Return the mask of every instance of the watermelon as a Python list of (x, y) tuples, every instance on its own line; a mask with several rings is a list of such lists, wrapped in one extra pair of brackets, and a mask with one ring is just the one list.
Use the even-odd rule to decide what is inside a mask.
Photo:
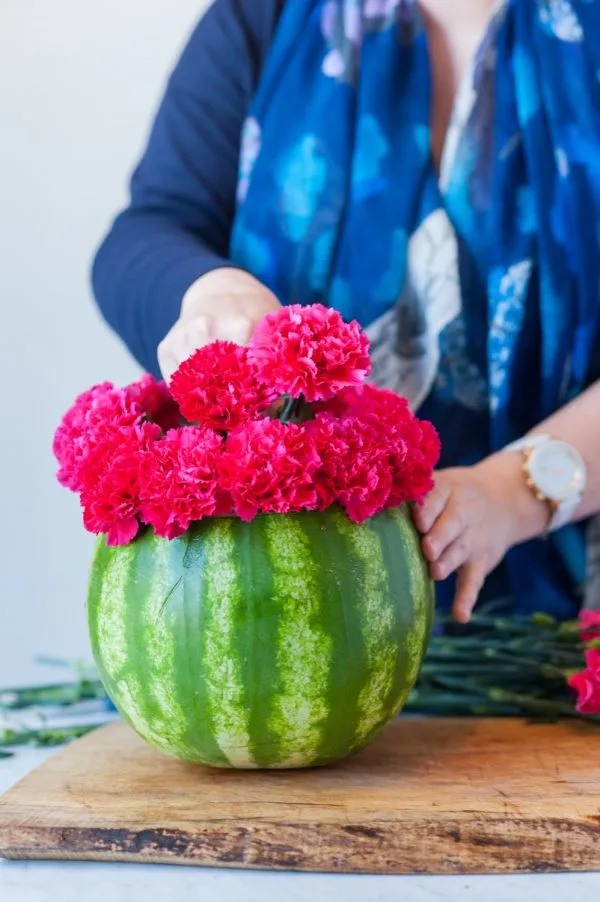
[(158, 538), (149, 527), (128, 546), (110, 547), (100, 538), (93, 563), (88, 603), (88, 617), (93, 653), (104, 685), (119, 711), (140, 736), (162, 751), (186, 761), (231, 768), (292, 768), (322, 765), (342, 759), (366, 746), (399, 712), (417, 678), (433, 620), (434, 593), (409, 510), (405, 507), (382, 512), (361, 525), (351, 523), (341, 509), (290, 514), (264, 514), (247, 524), (233, 517), (204, 519), (175, 541)]

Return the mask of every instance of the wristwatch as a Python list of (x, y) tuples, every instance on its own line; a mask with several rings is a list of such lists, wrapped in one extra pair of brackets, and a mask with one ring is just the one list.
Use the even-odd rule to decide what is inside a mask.
[(547, 435), (532, 435), (511, 444), (503, 450), (510, 452), (521, 452), (523, 456), (523, 468), (527, 484), (538, 500), (545, 503), (549, 510), (549, 520), (546, 532), (553, 532), (570, 522), (583, 498), (587, 481), (587, 472), (585, 463), (579, 452), (568, 443)]

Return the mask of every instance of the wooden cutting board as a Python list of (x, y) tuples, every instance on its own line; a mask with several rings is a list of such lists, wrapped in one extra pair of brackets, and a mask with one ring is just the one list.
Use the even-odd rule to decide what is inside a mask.
[(557, 725), (528, 725), (519, 720), (473, 720), (400, 718), (371, 748), (341, 765), (316, 771), (276, 772), (218, 771), (179, 763), (149, 748), (122, 723), (105, 727), (68, 747), (21, 781), (0, 800), (0, 855), (11, 858), (85, 859), (190, 864), (229, 867), (382, 873), (453, 873), (600, 870), (600, 729), (576, 722)]

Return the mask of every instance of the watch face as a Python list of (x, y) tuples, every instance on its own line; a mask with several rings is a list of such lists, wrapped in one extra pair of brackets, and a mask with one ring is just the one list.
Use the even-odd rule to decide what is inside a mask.
[(585, 466), (578, 452), (568, 444), (557, 440), (549, 440), (535, 449), (530, 457), (529, 468), (530, 476), (538, 489), (551, 501), (560, 503), (568, 500), (583, 490), (585, 481)]

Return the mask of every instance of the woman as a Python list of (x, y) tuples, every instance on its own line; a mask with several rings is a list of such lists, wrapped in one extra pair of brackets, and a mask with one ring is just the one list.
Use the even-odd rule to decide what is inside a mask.
[(94, 288), (104, 315), (147, 369), (168, 376), (194, 349), (216, 338), (246, 341), (258, 319), (281, 303), (322, 301), (361, 321), (373, 341), (374, 379), (408, 397), (440, 430), (444, 451), (434, 490), (414, 516), (443, 606), (452, 603), (456, 619), (467, 620), (479, 596), (504, 600), (509, 610), (544, 611), (570, 618), (586, 600), (589, 521), (600, 509), (600, 137), (600, 0), (420, 0), (217, 0), (198, 27), (171, 78), (145, 154), (133, 178), (131, 204), (117, 219), (96, 258)]

